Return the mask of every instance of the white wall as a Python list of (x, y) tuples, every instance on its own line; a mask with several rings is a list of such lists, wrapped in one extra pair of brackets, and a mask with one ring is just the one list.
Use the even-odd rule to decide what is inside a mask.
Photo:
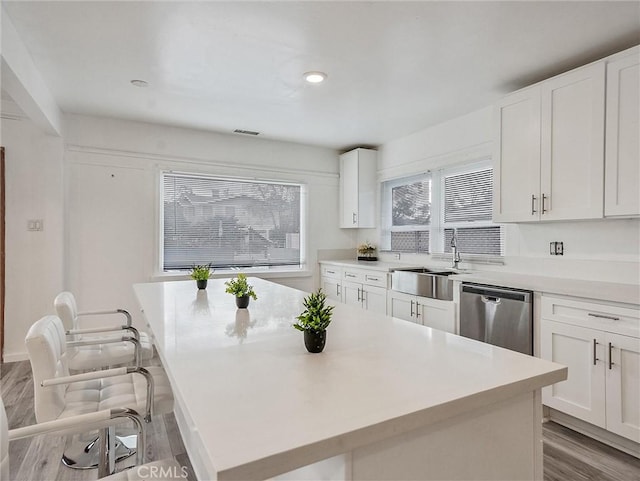
[[(24, 339), (30, 325), (44, 315), (53, 313), (53, 298), (63, 287), (63, 145), (61, 139), (44, 133), (26, 118), (14, 120), (1, 119), (1, 141), (5, 149), (6, 172), (6, 286), (4, 359), (8, 362), (25, 358)], [(36, 232), (27, 231), (28, 219), (43, 219), (43, 230)]]
[[(587, 221), (505, 225), (505, 266), (472, 265), (463, 263), (461, 267), (497, 270), (541, 275), (638, 284), (640, 280), (640, 219), (603, 219)], [(492, 129), (492, 108), (489, 107), (386, 143), (379, 148), (379, 179), (383, 180), (422, 172), (440, 166), (487, 158), (491, 155)], [(433, 260), (429, 255), (401, 254), (401, 261), (410, 263), (444, 265)], [(380, 238), (378, 229), (362, 229), (358, 234), (358, 243), (367, 240), (378, 242)], [(564, 256), (549, 256), (548, 251), (550, 241), (564, 241)], [(394, 254), (382, 253), (380, 257), (385, 260), (395, 260)]]
[(157, 274), (158, 220), (158, 188), (160, 170), (166, 169), (305, 182), (308, 187), (308, 266), (311, 271), (306, 277), (281, 277), (273, 280), (301, 289), (312, 290), (317, 284), (317, 249), (337, 249), (353, 247), (355, 243), (355, 232), (338, 229), (338, 156), (335, 150), (289, 143), (183, 129), (129, 121), (70, 115), (66, 117), (65, 143), (67, 250), (66, 261), (67, 287), (75, 293), (80, 307), (103, 308), (117, 305), (137, 314), (138, 309), (131, 287), (132, 283), (149, 281)]

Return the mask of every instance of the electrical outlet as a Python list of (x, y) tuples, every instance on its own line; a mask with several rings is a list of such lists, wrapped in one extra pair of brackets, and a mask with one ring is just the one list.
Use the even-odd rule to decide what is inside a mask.
[(400, 260), (401, 256), (402, 255), (398, 252), (399, 253), (395, 253), (395, 258), (396, 260)]
[(563, 255), (564, 250), (563, 243), (562, 241), (552, 241), (554, 242), (550, 242), (550, 255)]

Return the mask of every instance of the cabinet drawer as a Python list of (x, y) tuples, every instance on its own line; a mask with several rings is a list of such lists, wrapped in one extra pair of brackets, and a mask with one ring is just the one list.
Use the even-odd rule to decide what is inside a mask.
[(387, 288), (387, 272), (372, 272), (364, 274), (364, 279), (363, 283), (367, 285), (380, 287)]
[(364, 282), (365, 272), (359, 270), (353, 269), (345, 269), (343, 273), (343, 279), (350, 282), (356, 282), (360, 283)]
[(387, 288), (387, 272), (383, 271), (374, 271), (362, 269), (345, 269), (343, 275), (344, 280), (352, 282), (358, 282), (367, 285)]
[(615, 306), (601, 303), (542, 295), (541, 312), (542, 318), (618, 334), (640, 337), (640, 310), (632, 306), (628, 307)]
[(324, 277), (336, 279), (340, 280), (342, 277), (342, 268), (331, 265), (321, 265), (321, 276)]

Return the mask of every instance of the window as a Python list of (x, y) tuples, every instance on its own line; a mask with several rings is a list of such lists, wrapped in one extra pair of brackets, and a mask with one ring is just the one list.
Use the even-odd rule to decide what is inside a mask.
[(492, 215), (493, 171), (489, 160), (460, 167), (445, 168), (417, 176), (382, 182), (382, 248), (398, 252), (427, 253), (450, 253), (454, 233), (459, 252), (469, 254), (500, 256), (503, 252), (503, 238), (501, 226), (492, 223)]
[(171, 173), (162, 173), (162, 180), (162, 266), (164, 271), (188, 269), (194, 265), (212, 263), (215, 268), (291, 266), (299, 266), (303, 264), (302, 236), (304, 231), (303, 224), (303, 204), (306, 186), (299, 184), (266, 182)]
[(421, 175), (384, 183), (382, 205), (387, 205), (388, 209), (383, 212), (383, 235), (382, 246), (397, 252), (429, 252), (429, 241), (431, 218), (431, 179), (429, 175)]

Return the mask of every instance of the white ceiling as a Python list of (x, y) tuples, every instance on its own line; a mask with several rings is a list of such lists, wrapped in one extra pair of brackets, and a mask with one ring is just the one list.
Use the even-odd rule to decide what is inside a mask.
[[(345, 149), (357, 146), (374, 146), (489, 105), (506, 93), (577, 66), (640, 43), (640, 2), (427, 2), (22, 2), (2, 1), (5, 8), (62, 111), (130, 119), (225, 132), (241, 129), (260, 131), (263, 137)], [(310, 69), (327, 72), (328, 80), (322, 85), (305, 85), (301, 75)], [(130, 79), (143, 79), (151, 83), (147, 89), (132, 87)]]

